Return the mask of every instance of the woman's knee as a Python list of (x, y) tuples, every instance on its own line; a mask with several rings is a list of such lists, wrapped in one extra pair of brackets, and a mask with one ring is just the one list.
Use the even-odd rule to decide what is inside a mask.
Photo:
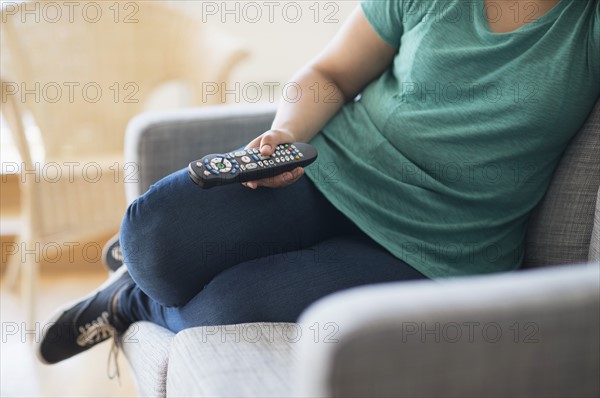
[(176, 213), (181, 213), (177, 202), (181, 195), (179, 186), (186, 181), (181, 178), (181, 172), (177, 172), (155, 184), (143, 195), (132, 202), (129, 206), (122, 221), (120, 233), (120, 241), (125, 263), (134, 279), (146, 293), (158, 301), (166, 305), (175, 305), (180, 300), (171, 301), (178, 298), (170, 297), (164, 285), (171, 285), (179, 282), (174, 272), (179, 264), (172, 264), (175, 260), (177, 247), (172, 242), (177, 241), (178, 225), (183, 221), (178, 219)]

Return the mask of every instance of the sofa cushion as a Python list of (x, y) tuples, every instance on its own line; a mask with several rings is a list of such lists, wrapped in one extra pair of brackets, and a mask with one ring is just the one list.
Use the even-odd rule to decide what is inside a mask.
[(135, 377), (137, 390), (141, 397), (166, 397), (166, 380), (170, 346), (175, 336), (172, 332), (162, 327), (150, 322), (135, 322), (128, 329), (121, 337), (120, 342), (122, 350), (127, 358), (131, 370)]
[(598, 192), (596, 204), (596, 210), (594, 220), (594, 225), (592, 233), (592, 237), (590, 242), (590, 246), (589, 257), (590, 262), (600, 262), (600, 188)]
[(335, 345), (316, 339), (304, 339), (298, 345), (294, 384), (300, 397), (591, 397), (600, 397), (600, 264), (585, 264), (431, 281), (398, 282), (354, 288), (322, 298), (304, 312), (298, 322), (305, 330), (313, 325), (336, 324)]
[(290, 380), (291, 368), (294, 362), (294, 344), (300, 337), (296, 324), (286, 323), (250, 323), (234, 325), (200, 327), (184, 330), (177, 334), (171, 349), (167, 379), (167, 390), (170, 397), (276, 397), (291, 396)]
[(593, 109), (584, 125), (568, 146), (556, 170), (552, 181), (543, 199), (531, 214), (525, 245), (524, 267), (529, 267), (586, 262), (589, 254), (596, 200), (600, 182), (600, 99)]

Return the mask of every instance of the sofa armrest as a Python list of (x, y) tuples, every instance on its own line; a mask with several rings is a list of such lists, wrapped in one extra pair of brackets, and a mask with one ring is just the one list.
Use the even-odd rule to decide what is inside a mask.
[(590, 264), (532, 270), (489, 276), (480, 276), (435, 282), (395, 283), (354, 289), (324, 298), (306, 311), (301, 318), (302, 329), (311, 332), (312, 339), (303, 339), (299, 345), (296, 390), (299, 396), (337, 397), (342, 396), (429, 396), (507, 396), (599, 396), (600, 264)]
[(277, 108), (272, 104), (257, 104), (255, 105), (223, 105), (198, 108), (143, 113), (135, 117), (128, 125), (125, 142), (125, 183), (128, 202), (132, 201), (146, 191), (153, 183), (175, 171), (187, 167), (188, 163), (210, 153), (221, 153), (245, 145), (252, 139), (270, 128)]

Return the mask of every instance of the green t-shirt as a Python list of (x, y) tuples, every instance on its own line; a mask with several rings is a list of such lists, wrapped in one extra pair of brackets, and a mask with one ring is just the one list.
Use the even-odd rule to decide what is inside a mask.
[(306, 169), (306, 173), (331, 203), (356, 223), (360, 228), (392, 253), (430, 278), (511, 270), (521, 265), (528, 215), (543, 196), (567, 143), (582, 125), (600, 93), (600, 9), (598, 0), (562, 0), (544, 15), (513, 32), (496, 34), (491, 31), (483, 12), (484, 0), (376, 0), (361, 2), (367, 20), (383, 40), (399, 49), (392, 66), (368, 86), (357, 100), (346, 105), (311, 142), (319, 151), (318, 163)]

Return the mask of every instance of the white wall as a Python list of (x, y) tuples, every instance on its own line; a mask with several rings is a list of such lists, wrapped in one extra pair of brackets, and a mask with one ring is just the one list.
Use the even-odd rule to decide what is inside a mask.
[[(266, 82), (277, 82), (283, 85), (302, 66), (322, 50), (338, 30), (359, 2), (339, 0), (335, 1), (317, 0), (297, 1), (268, 0), (264, 1), (169, 1), (173, 6), (182, 8), (200, 18), (208, 25), (217, 27), (240, 39), (252, 55), (233, 72), (232, 83), (240, 82), (242, 86), (250, 81), (262, 85)], [(268, 90), (264, 89), (264, 96), (268, 97)]]

